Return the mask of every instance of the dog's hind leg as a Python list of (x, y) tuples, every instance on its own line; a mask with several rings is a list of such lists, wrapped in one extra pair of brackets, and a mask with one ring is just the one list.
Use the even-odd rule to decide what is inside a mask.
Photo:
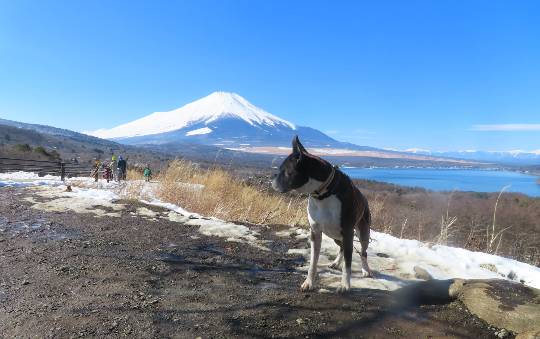
[(350, 291), (351, 270), (352, 260), (353, 245), (354, 235), (354, 230), (355, 229), (351, 228), (347, 230), (343, 230), (343, 247), (342, 245), (343, 251), (344, 263), (342, 266), (342, 277), (341, 284), (337, 291), (340, 293), (344, 293)]
[(373, 277), (373, 273), (369, 267), (367, 259), (367, 250), (369, 243), (370, 229), (369, 225), (365, 220), (361, 220), (358, 226), (357, 230), (359, 238), (361, 245), (361, 253), (362, 273), (364, 277)]
[(307, 291), (313, 288), (316, 275), (317, 271), (317, 265), (319, 257), (321, 247), (322, 237), (322, 232), (316, 232), (312, 230), (310, 238), (310, 246), (311, 250), (310, 263), (307, 278), (301, 286), (301, 291)]
[(333, 239), (335, 240), (334, 241), (339, 247), (338, 254), (337, 252), (336, 257), (334, 261), (327, 266), (330, 268), (335, 269), (339, 269), (341, 265), (343, 258), (343, 250), (342, 241)]

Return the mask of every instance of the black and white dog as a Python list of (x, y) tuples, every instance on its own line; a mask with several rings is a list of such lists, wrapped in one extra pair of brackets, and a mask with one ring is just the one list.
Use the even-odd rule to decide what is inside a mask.
[(350, 290), (350, 282), (354, 232), (356, 231), (361, 243), (361, 249), (362, 271), (364, 276), (372, 276), (367, 261), (367, 250), (369, 241), (371, 217), (367, 200), (354, 185), (349, 177), (328, 162), (307, 152), (296, 135), (292, 143), (292, 153), (284, 160), (272, 182), (273, 188), (277, 191), (283, 193), (293, 190), (309, 194), (308, 203), (308, 218), (311, 229), (310, 241), (311, 249), (310, 263), (307, 278), (301, 286), (302, 291), (311, 290), (314, 286), (314, 282), (317, 271), (317, 265), (321, 247), (322, 233), (333, 239), (340, 246), (340, 250), (335, 260), (329, 267), (339, 268), (344, 257), (346, 263), (342, 267), (342, 280), (337, 292), (346, 292)]

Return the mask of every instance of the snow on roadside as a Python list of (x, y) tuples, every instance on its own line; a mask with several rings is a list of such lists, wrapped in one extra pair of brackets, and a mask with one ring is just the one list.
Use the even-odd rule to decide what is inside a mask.
[(164, 203), (157, 199), (154, 199), (150, 201), (140, 200), (144, 203), (165, 208), (170, 210), (174, 213), (168, 215), (170, 221), (176, 222), (180, 222), (184, 224), (195, 226), (199, 226), (199, 232), (204, 235), (209, 236), (217, 236), (233, 242), (241, 242), (249, 244), (263, 250), (270, 250), (264, 246), (264, 241), (258, 240), (259, 233), (252, 230), (244, 225), (240, 225), (228, 222), (215, 218), (209, 218), (203, 217), (198, 214), (189, 212), (179, 206), (169, 203)]
[(1, 173), (0, 174), (0, 180), (12, 180), (16, 181), (35, 180), (58, 180), (61, 179), (57, 176), (48, 175), (42, 176), (41, 177), (37, 174), (32, 172), (17, 171), (19, 172)]
[[(67, 192), (64, 186), (37, 186), (28, 188), (35, 194), (24, 199), (32, 204), (32, 208), (54, 212), (63, 212), (90, 213), (100, 217), (121, 217), (120, 211), (124, 209), (125, 205), (114, 203), (119, 197), (113, 192), (104, 190), (80, 188), (74, 187), (72, 192)], [(46, 200), (40, 199), (36, 197), (47, 198)]]
[[(353, 273), (351, 281), (352, 288), (372, 288), (388, 290), (394, 290), (416, 280), (414, 267), (419, 267), (425, 270), (435, 279), (449, 279), (453, 278), (476, 279), (506, 279), (516, 281), (535, 288), (540, 288), (540, 268), (514, 260), (480, 252), (474, 252), (460, 248), (438, 245), (431, 245), (414, 240), (400, 239), (384, 233), (371, 231), (371, 240), (368, 250), (368, 261), (371, 267), (375, 272), (375, 278), (363, 278), (361, 274), (361, 260), (357, 250), (353, 254)], [(327, 267), (337, 253), (338, 247), (333, 240), (323, 235), (320, 258), (318, 267), (320, 281), (324, 287), (338, 287), (341, 280), (341, 271), (333, 269)], [(291, 236), (301, 239), (308, 238), (308, 231), (296, 228), (291, 228), (288, 233), (283, 231), (277, 234), (281, 236)], [(307, 249), (290, 249), (289, 254), (301, 254), (308, 259), (302, 270), (307, 271), (309, 259), (309, 248)], [(354, 242), (355, 249), (360, 250), (360, 243)]]
[[(372, 269), (376, 272), (376, 278), (362, 278), (361, 271), (360, 258), (356, 250), (353, 255), (353, 266), (352, 287), (393, 290), (405, 285), (415, 280), (415, 267), (420, 267), (436, 279), (464, 278), (469, 279), (490, 279), (494, 278), (514, 280), (535, 288), (540, 288), (540, 268), (535, 267), (518, 261), (480, 252), (474, 252), (459, 248), (437, 245), (431, 245), (414, 240), (401, 239), (382, 233), (372, 231), (371, 236), (372, 240), (368, 250), (368, 260)], [(96, 184), (90, 178), (77, 178), (69, 180), (77, 181), (78, 187), (73, 187), (73, 192), (66, 192), (65, 187), (58, 177), (40, 177), (31, 173), (19, 172), (7, 174), (0, 173), (0, 183), (10, 182), (12, 186), (23, 187), (27, 186), (39, 196), (49, 198), (46, 202), (38, 201), (32, 197), (26, 198), (37, 208), (53, 211), (73, 211), (81, 213), (93, 213), (99, 216), (110, 216), (119, 217), (125, 206), (114, 202), (129, 192), (129, 185), (139, 185), (141, 194), (140, 200), (146, 204), (162, 207), (170, 211), (162, 214), (171, 221), (199, 227), (199, 232), (204, 235), (221, 237), (227, 240), (245, 243), (267, 251), (266, 241), (260, 238), (260, 234), (245, 226), (227, 222), (214, 218), (207, 218), (172, 204), (162, 202), (154, 197), (154, 186), (141, 181), (135, 181), (121, 184), (100, 182)], [(339, 249), (332, 239), (324, 236), (319, 263), (319, 287), (339, 287), (342, 271), (327, 268)], [(300, 228), (292, 228), (275, 233), (279, 236), (308, 240), (308, 231)], [(289, 254), (301, 255), (309, 259), (309, 248), (290, 249)], [(146, 212), (141, 209), (140, 216), (145, 217)], [(359, 244), (355, 241), (355, 247), (359, 250)], [(307, 270), (307, 264), (300, 270)], [(95, 206), (104, 206), (104, 210)], [(143, 200), (144, 196), (152, 198)]]
[(166, 203), (154, 198), (155, 199), (149, 200), (141, 200), (141, 202), (151, 205), (161, 207), (170, 210), (187, 218), (201, 218), (203, 217), (198, 214), (189, 212), (182, 208), (178, 206), (171, 203)]
[(49, 175), (47, 175), (40, 177), (35, 173), (18, 171), (20, 172), (0, 173), (0, 187), (21, 187), (36, 186), (51, 185), (56, 186), (64, 184), (60, 179), (60, 177)]
[(414, 265), (418, 265), (427, 270), (433, 278), (438, 279), (458, 278), (473, 279), (505, 278), (523, 283), (529, 286), (540, 289), (540, 268), (511, 259), (481, 252), (475, 252), (460, 248), (440, 245), (430, 245), (414, 240), (400, 239), (384, 233), (374, 232), (372, 234), (374, 251), (387, 254), (399, 259), (400, 266), (409, 270), (413, 269)]
[[(125, 205), (114, 202), (124, 197), (133, 198), (132, 193), (137, 192), (139, 200), (145, 204), (157, 206), (170, 210), (166, 218), (171, 221), (199, 227), (199, 232), (204, 235), (221, 237), (229, 241), (246, 243), (263, 250), (269, 250), (265, 246), (265, 241), (258, 240), (259, 234), (245, 226), (223, 221), (216, 218), (207, 218), (197, 214), (189, 212), (178, 206), (160, 201), (154, 197), (156, 185), (151, 183), (147, 183), (143, 180), (136, 180), (122, 183), (112, 182), (107, 183), (101, 180), (96, 184), (92, 178), (70, 178), (68, 182), (74, 184), (71, 192), (66, 192), (66, 187), (59, 177), (50, 176), (44, 180), (33, 173), (19, 172), (15, 174), (0, 174), (0, 178), (13, 179), (14, 187), (18, 183), (25, 183), (16, 187), (33, 186), (35, 195), (49, 199), (45, 202), (37, 200), (33, 197), (27, 197), (26, 200), (32, 203), (34, 208), (43, 210), (61, 212), (73, 211), (79, 213), (91, 213), (99, 217), (105, 216), (114, 217), (120, 217)], [(157, 220), (158, 215), (144, 208), (139, 208), (135, 214), (150, 220)], [(187, 184), (195, 190), (200, 190), (204, 186)], [(95, 206), (101, 206), (106, 208), (99, 208)], [(146, 196), (151, 199), (145, 200)]]

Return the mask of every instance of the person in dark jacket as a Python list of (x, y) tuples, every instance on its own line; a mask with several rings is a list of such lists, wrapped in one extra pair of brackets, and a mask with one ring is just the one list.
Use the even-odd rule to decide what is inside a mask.
[(126, 178), (127, 162), (126, 160), (125, 160), (120, 156), (118, 160), (117, 166), (118, 172), (118, 181), (127, 179)]

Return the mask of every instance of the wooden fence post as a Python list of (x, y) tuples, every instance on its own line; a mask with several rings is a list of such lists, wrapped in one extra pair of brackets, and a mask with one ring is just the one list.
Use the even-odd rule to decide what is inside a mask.
[(63, 181), (65, 181), (65, 163), (63, 162), (60, 163), (61, 179)]

